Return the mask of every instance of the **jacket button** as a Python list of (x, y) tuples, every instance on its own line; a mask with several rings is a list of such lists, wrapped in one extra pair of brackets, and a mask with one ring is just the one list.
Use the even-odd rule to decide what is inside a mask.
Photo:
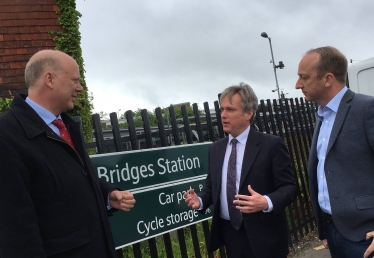
[(82, 170), (82, 174), (85, 175), (87, 175), (87, 172), (84, 170)]

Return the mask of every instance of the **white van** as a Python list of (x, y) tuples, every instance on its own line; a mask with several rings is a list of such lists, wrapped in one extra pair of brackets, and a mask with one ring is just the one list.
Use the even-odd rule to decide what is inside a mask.
[(352, 63), (348, 65), (348, 72), (346, 85), (355, 92), (364, 94), (374, 96), (374, 57), (365, 60)]

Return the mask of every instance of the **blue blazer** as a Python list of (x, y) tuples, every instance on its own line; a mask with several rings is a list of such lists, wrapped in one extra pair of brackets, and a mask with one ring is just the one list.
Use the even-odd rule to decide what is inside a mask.
[[(360, 241), (365, 239), (366, 232), (374, 230), (374, 97), (358, 94), (348, 90), (343, 97), (339, 106), (329, 141), (325, 162), (325, 172), (334, 223), (341, 234), (348, 239), (354, 241)], [(315, 214), (320, 239), (326, 239), (325, 232), (325, 223), (322, 212), (319, 206), (318, 201), (317, 166), (318, 162), (316, 148), (317, 140), (321, 121), (317, 118), (309, 159), (308, 170), (310, 196)]]

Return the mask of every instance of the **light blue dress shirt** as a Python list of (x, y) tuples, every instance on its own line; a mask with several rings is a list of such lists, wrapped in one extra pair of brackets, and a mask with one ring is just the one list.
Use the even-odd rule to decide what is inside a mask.
[(34, 110), (43, 120), (56, 134), (60, 136), (60, 134), (59, 130), (52, 122), (57, 119), (61, 119), (61, 117), (59, 114), (57, 117), (48, 110), (36, 103), (29, 98), (27, 97), (25, 101), (31, 106)]
[(322, 108), (321, 106), (318, 107), (317, 114), (321, 121), (321, 125), (318, 137), (317, 144), (317, 153), (318, 163), (317, 170), (318, 192), (318, 201), (321, 208), (325, 213), (332, 214), (327, 184), (326, 180), (324, 167), (327, 151), (328, 144), (329, 140), (336, 116), (340, 103), (344, 95), (348, 89), (345, 86), (326, 106)]

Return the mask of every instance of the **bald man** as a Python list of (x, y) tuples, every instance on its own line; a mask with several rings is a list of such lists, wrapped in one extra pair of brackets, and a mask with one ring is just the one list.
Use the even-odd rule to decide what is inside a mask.
[(59, 51), (51, 50), (43, 50), (32, 56), (25, 68), (25, 80), (29, 95), (20, 94), (15, 97), (8, 111), (0, 115), (0, 257), (115, 257), (115, 249), (107, 216), (118, 209), (128, 211), (135, 205), (135, 199), (130, 192), (122, 191), (103, 180), (98, 179), (84, 147), (84, 142), (79, 131), (80, 124), (73, 121), (65, 112), (72, 109), (79, 93), (83, 91), (80, 81), (79, 67), (73, 58)]
[(347, 59), (338, 49), (328, 46), (309, 50), (300, 61), (298, 69), (298, 79), (295, 87), (303, 92), (307, 101), (312, 101), (318, 103), (317, 118), (309, 158), (308, 169), (310, 197), (316, 219), (319, 237), (325, 247), (329, 249), (332, 258), (366, 258), (374, 256), (374, 186), (374, 97), (355, 93), (345, 86), (347, 71)]

